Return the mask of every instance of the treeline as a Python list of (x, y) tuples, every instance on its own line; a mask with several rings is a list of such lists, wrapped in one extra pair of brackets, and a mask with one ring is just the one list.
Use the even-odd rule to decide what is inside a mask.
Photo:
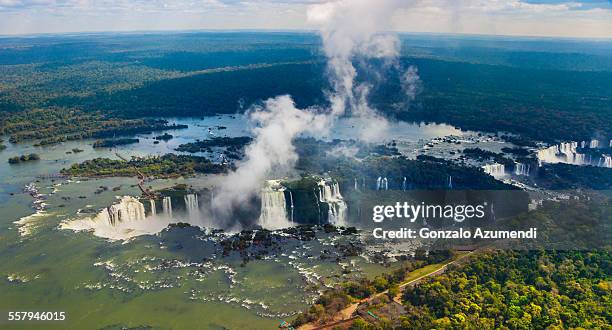
[(140, 173), (150, 177), (163, 178), (185, 176), (193, 175), (199, 173), (206, 174), (210, 173), (214, 174), (226, 172), (227, 168), (226, 166), (214, 163), (204, 157), (189, 156), (183, 155), (166, 154), (162, 156), (148, 157), (134, 157), (128, 161), (103, 158), (98, 158), (86, 161), (61, 170), (61, 174), (69, 176), (83, 177), (130, 176), (136, 176)]
[(21, 112), (8, 116), (0, 120), (0, 134), (10, 135), (10, 142), (15, 143), (30, 140), (40, 140), (36, 145), (45, 145), (88, 138), (103, 138), (124, 135), (128, 135), (173, 129), (185, 129), (187, 125), (169, 125), (167, 121), (154, 119), (124, 119), (97, 112), (85, 112), (78, 110), (66, 108), (47, 108)]
[(611, 254), (607, 251), (531, 251), (527, 252), (499, 251), (480, 254), (465, 265), (405, 290), (403, 300), (407, 314), (401, 317), (401, 329), (556, 329), (579, 328), (607, 329), (611, 327), (611, 303), (610, 272)]
[[(405, 92), (392, 76), (373, 88), (370, 100), (375, 107), (390, 116), (409, 121), (444, 122), (468, 129), (492, 132), (506, 131), (549, 142), (560, 140), (588, 140), (597, 132), (612, 132), (612, 109), (607, 95), (612, 88), (612, 72), (579, 72), (531, 69), (412, 58), (403, 58), (402, 65), (417, 65), (422, 83), (422, 91), (411, 104), (410, 111), (405, 111), (407, 106)], [(154, 82), (144, 86), (111, 94), (101, 93), (86, 97), (67, 97), (54, 99), (53, 104), (61, 106), (78, 106), (94, 111), (100, 110), (111, 111), (134, 117), (148, 116), (153, 113), (165, 116), (199, 116), (242, 111), (253, 103), (282, 94), (291, 94), (300, 108), (311, 105), (325, 105), (327, 101), (322, 91), (329, 89), (323, 62), (306, 64), (290, 64), (271, 67), (197, 75)], [(367, 78), (367, 70), (361, 70), (358, 79)]]

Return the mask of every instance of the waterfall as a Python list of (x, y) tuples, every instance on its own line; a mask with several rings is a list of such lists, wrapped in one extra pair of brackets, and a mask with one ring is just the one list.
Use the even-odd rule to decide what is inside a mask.
[(405, 177), (403, 177), (402, 187), (402, 191), (406, 191), (407, 189), (407, 178)]
[(355, 191), (359, 191), (358, 185), (357, 178), (354, 178), (354, 187)]
[(286, 188), (281, 185), (279, 180), (267, 180), (261, 191), (261, 211), (259, 219), (259, 223), (263, 228), (270, 229), (277, 229), (290, 227), (290, 224), (287, 219), (287, 215), (285, 193)]
[(121, 222), (136, 221), (145, 220), (145, 209), (143, 204), (136, 198), (129, 196), (124, 196), (119, 203), (111, 205), (98, 214), (94, 220), (95, 221), (105, 221), (114, 226)]
[(586, 141), (582, 141), (581, 144), (581, 148), (585, 148), (586, 144)]
[(609, 142), (609, 147), (612, 148), (612, 138)]
[(505, 166), (502, 164), (495, 163), (493, 164), (488, 164), (482, 167), (484, 170), (484, 172), (496, 178), (505, 175)]
[(151, 211), (151, 215), (156, 215), (156, 205), (155, 200), (152, 199), (150, 200), (149, 201)]
[(170, 196), (164, 196), (162, 202), (162, 207), (163, 213), (171, 217), (172, 217), (172, 202)]
[(565, 163), (577, 165), (585, 165), (585, 155), (577, 152), (578, 144), (577, 142), (568, 142), (566, 143), (561, 143), (558, 145), (554, 145), (544, 149), (538, 150), (537, 155), (538, 161), (540, 166), (544, 163)]
[(381, 189), (381, 185), (382, 179), (381, 177), (378, 177), (376, 183), (376, 189), (377, 191)]
[(340, 192), (339, 184), (330, 179), (326, 180), (322, 180), (318, 183), (320, 190), (324, 191), (322, 202), (328, 204), (328, 222), (334, 225), (339, 226), (344, 226), (346, 223), (347, 210), (347, 206)]
[(382, 182), (382, 186), (381, 188), (385, 190), (388, 190), (388, 181), (386, 177), (384, 178), (383, 178)]
[(293, 192), (289, 191), (290, 201), (291, 215), (290, 220), (292, 224), (294, 221), (294, 204), (293, 200), (292, 193)]
[(448, 184), (448, 188), (451, 189), (452, 189), (453, 186), (452, 181), (452, 176), (449, 175)]
[(528, 176), (530, 171), (530, 165), (528, 164), (524, 164), (517, 162), (515, 162), (515, 169), (514, 174), (517, 175), (523, 175)]
[(199, 207), (198, 198), (196, 194), (188, 194), (184, 196), (185, 206), (188, 213), (189, 214), (195, 214), (199, 211)]
[[(595, 163), (590, 154), (588, 158), (583, 154), (577, 152), (578, 142), (568, 142), (566, 143), (562, 143), (543, 149), (537, 151), (538, 164), (541, 166), (544, 163), (565, 163), (575, 165), (588, 165), (590, 164), (602, 167), (610, 167), (606, 165), (606, 155), (604, 155)], [(588, 143), (589, 149), (595, 149), (599, 148), (599, 140), (593, 139)], [(587, 142), (582, 140), (581, 145), (586, 146)], [(612, 148), (612, 139), (610, 142)]]
[(600, 159), (598, 166), (609, 168), (612, 168), (612, 156), (610, 155), (605, 155), (604, 153)]

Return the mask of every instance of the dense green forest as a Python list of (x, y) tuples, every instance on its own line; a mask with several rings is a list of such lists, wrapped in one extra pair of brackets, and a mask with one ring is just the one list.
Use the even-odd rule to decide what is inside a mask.
[(584, 328), (605, 329), (612, 326), (612, 306), (610, 282), (611, 276), (611, 254), (607, 251), (555, 251), (507, 252), (499, 251), (481, 254), (465, 265), (406, 290), (402, 297), (408, 314), (401, 317), (401, 329), (427, 328), (448, 329), (478, 328), (483, 329), (549, 329)]
[[(0, 129), (5, 132), (11, 123), (5, 120), (26, 110), (29, 119), (45, 118), (45, 113), (33, 109), (71, 109), (84, 117), (102, 112), (109, 118), (159, 116), (200, 116), (243, 111), (253, 103), (281, 94), (291, 94), (300, 107), (326, 104), (325, 90), (329, 90), (319, 38), (312, 33), (176, 33), (164, 35), (101, 35), (88, 37), (6, 38), (0, 41)], [(388, 72), (372, 86), (371, 103), (389, 116), (411, 121), (445, 122), (464, 128), (494, 132), (503, 130), (521, 134), (529, 138), (548, 141), (561, 140), (587, 140), (597, 134), (608, 134), (612, 129), (612, 63), (608, 44), (564, 40), (515, 40), (404, 35), (400, 67), (416, 66), (422, 82), (421, 92), (409, 107), (397, 79), (398, 72)], [(359, 67), (358, 80), (369, 78), (376, 62)], [(31, 124), (44, 131), (49, 128), (40, 124)]]
[(351, 330), (422, 329), (609, 329), (612, 322), (612, 290), (610, 286), (612, 257), (608, 251), (498, 251), (484, 250), (455, 266), (451, 265), (446, 272), (426, 279), (414, 286), (407, 286), (401, 296), (401, 306), (391, 300), (399, 293), (397, 286), (413, 271), (426, 265), (445, 260), (435, 253), (429, 258), (416, 257), (404, 262), (396, 271), (373, 278), (347, 282), (326, 291), (311, 308), (297, 316), (293, 323), (297, 326), (309, 322), (329, 322), (334, 314), (356, 301), (372, 296), (376, 293), (388, 290), (387, 295), (380, 295), (359, 307), (357, 312), (360, 316), (352, 322)]

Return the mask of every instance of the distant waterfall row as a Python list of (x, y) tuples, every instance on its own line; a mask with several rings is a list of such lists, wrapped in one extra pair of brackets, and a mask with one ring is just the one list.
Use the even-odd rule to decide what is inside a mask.
[(516, 162), (515, 165), (514, 174), (517, 175), (529, 175), (531, 168), (530, 164), (524, 164)]
[(388, 180), (385, 176), (384, 178), (378, 177), (377, 181), (376, 182), (376, 190), (388, 190)]
[[(161, 200), (161, 213), (158, 213), (157, 202), (154, 198), (149, 200), (149, 215), (154, 216), (161, 215), (169, 218), (173, 218), (174, 208), (171, 196), (164, 196)], [(186, 213), (190, 216), (196, 216), (200, 215), (200, 207), (197, 194), (193, 193), (191, 194), (187, 194), (183, 196), (184, 204)]]
[[(386, 177), (379, 176), (376, 180), (373, 189), (377, 191), (389, 191), (389, 182), (390, 180)], [(400, 189), (403, 191), (411, 190), (413, 186), (408, 181), (408, 177), (402, 177), (401, 182), (401, 186), (398, 182), (396, 188), (390, 188), (393, 189)], [(354, 191), (366, 191), (366, 186), (365, 179), (360, 180), (362, 183), (360, 187), (358, 184), (358, 180), (356, 177), (354, 180)], [(452, 176), (448, 176), (443, 184), (445, 188), (453, 189), (453, 180)]]
[[(494, 163), (493, 164), (489, 164), (482, 166), (483, 171), (488, 174), (496, 178), (501, 178), (507, 174), (505, 164)], [(509, 173), (519, 176), (526, 176), (530, 175), (531, 171), (531, 164), (525, 164), (518, 162), (514, 162), (514, 170)]]
[[(612, 168), (611, 156), (606, 154), (601, 155), (601, 157), (596, 157), (596, 159), (592, 159), (593, 156), (578, 152), (579, 142), (564, 142), (538, 151), (537, 154), (538, 162), (540, 166), (544, 163), (565, 163), (575, 165), (589, 165)], [(582, 141), (580, 144), (580, 148), (599, 149), (601, 144), (599, 140), (591, 140), (590, 142)], [(610, 140), (609, 147), (612, 148), (612, 140)]]
[(496, 163), (492, 164), (489, 164), (482, 166), (484, 172), (494, 177), (500, 177), (505, 175), (505, 165)]

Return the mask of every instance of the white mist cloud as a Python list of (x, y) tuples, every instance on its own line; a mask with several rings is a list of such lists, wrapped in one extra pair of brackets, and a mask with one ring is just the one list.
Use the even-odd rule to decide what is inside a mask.
[(262, 186), (263, 182), (271, 176), (281, 177), (291, 172), (298, 158), (293, 142), (300, 133), (323, 134), (328, 126), (328, 116), (316, 113), (314, 109), (299, 110), (290, 96), (286, 95), (266, 100), (262, 107), (254, 107), (250, 114), (250, 120), (257, 126), (253, 129), (254, 141), (245, 149), (245, 159), (237, 164), (237, 169), (225, 177), (216, 192), (213, 204), (217, 215), (223, 218), (231, 215), (231, 211), (242, 206), (258, 193)]
[[(238, 164), (237, 169), (226, 177), (213, 201), (213, 207), (219, 210), (215, 214), (230, 216), (235, 208), (245, 204), (260, 192), (263, 182), (271, 176), (278, 178), (291, 171), (298, 158), (292, 141), (302, 133), (325, 133), (338, 117), (347, 114), (357, 117), (361, 128), (360, 138), (365, 141), (376, 140), (386, 129), (389, 123), (368, 104), (368, 97), (371, 87), (369, 83), (356, 83), (357, 71), (352, 62), (357, 59), (381, 59), (397, 66), (400, 42), (395, 34), (388, 32), (391, 27), (389, 17), (406, 2), (394, 0), (381, 0), (374, 2), (367, 0), (340, 0), (312, 5), (308, 12), (309, 19), (319, 25), (325, 54), (327, 58), (328, 76), (333, 89), (327, 94), (332, 107), (324, 113), (318, 113), (312, 109), (297, 109), (290, 96), (282, 96), (267, 100), (263, 107), (257, 108), (251, 113), (251, 120), (258, 126), (254, 131), (255, 138), (253, 143), (247, 147), (244, 161)], [(403, 77), (402, 84), (408, 86), (409, 92), (416, 95), (418, 79), (415, 69), (411, 67)]]

